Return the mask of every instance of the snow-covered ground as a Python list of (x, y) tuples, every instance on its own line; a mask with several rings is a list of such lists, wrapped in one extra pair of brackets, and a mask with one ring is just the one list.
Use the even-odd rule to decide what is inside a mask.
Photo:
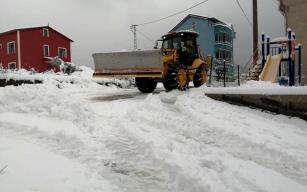
[(305, 86), (290, 87), (280, 86), (276, 83), (273, 83), (265, 81), (249, 81), (239, 87), (211, 87), (206, 89), (206, 93), (211, 94), (244, 94), (263, 95), (307, 95), (307, 87)]
[(123, 89), (98, 85), (90, 79), (91, 71), (85, 70), (81, 73), (74, 74), (73, 78), (79, 79), (73, 84), (66, 82), (59, 82), (50, 77), (42, 84), (0, 88), (0, 170), (7, 165), (0, 173), (0, 192), (18, 191), (26, 192), (39, 191), (49, 192), (58, 191), (62, 192), (79, 191), (129, 191), (134, 192), (179, 191), (194, 192), (255, 191), (286, 192), (290, 191), (307, 192), (307, 122), (297, 118), (292, 118), (228, 104), (213, 100), (205, 96), (203, 92), (210, 91), (205, 86), (198, 89), (190, 89), (186, 92), (175, 91), (167, 93), (160, 87), (154, 94), (140, 94), (135, 88)]

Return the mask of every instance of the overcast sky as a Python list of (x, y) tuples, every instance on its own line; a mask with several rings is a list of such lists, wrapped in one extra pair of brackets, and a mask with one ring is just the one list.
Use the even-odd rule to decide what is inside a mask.
[[(185, 9), (201, 1), (202, 0), (0, 0), (0, 32), (18, 28), (32, 26), (49, 25), (69, 37), (75, 41), (72, 45), (72, 60), (78, 65), (93, 65), (91, 54), (95, 52), (105, 52), (127, 50), (133, 49), (133, 37), (129, 27), (132, 24), (142, 23), (161, 18)], [(235, 0), (209, 0), (208, 2), (197, 7), (189, 11), (163, 21), (153, 24), (140, 27), (138, 29), (152, 40), (150, 40), (138, 35), (138, 46), (142, 49), (151, 49), (154, 44), (154, 40), (158, 39), (165, 33), (171, 29), (189, 13), (205, 16), (215, 17), (227, 23), (232, 23), (237, 33), (234, 50), (235, 58), (235, 63), (243, 65), (247, 62), (251, 54), (252, 46), (252, 29), (237, 5)], [(263, 30), (272, 37), (282, 36), (285, 32), (284, 20), (278, 9), (278, 5), (277, 0), (258, 0), (259, 18), (259, 35)], [(249, 19), (252, 20), (252, 0), (239, 0), (248, 15)]]

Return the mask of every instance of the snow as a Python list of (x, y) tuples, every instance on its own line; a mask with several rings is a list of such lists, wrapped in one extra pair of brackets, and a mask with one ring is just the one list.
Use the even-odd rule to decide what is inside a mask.
[(65, 74), (61, 73), (63, 72), (55, 73), (51, 71), (44, 73), (35, 73), (23, 69), (14, 71), (10, 71), (10, 70), (0, 73), (0, 79), (6, 79), (7, 81), (11, 79), (14, 80), (28, 80), (33, 82), (36, 80), (43, 82), (51, 82), (51, 81), (71, 83), (86, 83), (93, 82), (93, 81), (100, 84), (109, 85), (115, 85), (124, 88), (129, 88), (133, 86), (134, 82), (132, 79), (119, 79), (111, 78), (113, 79), (105, 78), (94, 79), (92, 78), (94, 71), (90, 68), (85, 66), (81, 66), (80, 68), (79, 66), (80, 71), (75, 72), (70, 75)]
[(16, 71), (11, 71), (3, 72), (5, 71), (0, 71), (0, 79), (4, 79), (9, 80), (9, 79), (20, 80), (26, 80), (33, 81), (38, 80), (42, 81), (44, 79), (39, 75), (32, 75), (30, 71), (27, 71), (23, 69), (22, 70)]
[(1, 191), (51, 191), (64, 191), (62, 192), (71, 191), (98, 191), (110, 190), (111, 186), (107, 187), (108, 183), (98, 184), (103, 181), (96, 180), (95, 175), (91, 173), (79, 164), (63, 156), (47, 150), (39, 146), (26, 141), (22, 138), (6, 138), (2, 137), (0, 141), (1, 149), (1, 161), (9, 162), (9, 165), (5, 174), (0, 175), (0, 185)]
[(269, 95), (307, 95), (307, 86), (293, 87), (288, 87), (280, 86), (276, 83), (274, 83), (266, 81), (249, 81), (239, 87), (225, 87), (227, 88), (221, 87), (217, 87), (207, 88), (204, 93), (211, 94), (238, 94)]
[(273, 39), (269, 42), (275, 42), (273, 43), (278, 42), (276, 43), (281, 42), (287, 43), (289, 41), (288, 37), (278, 37)]
[[(61, 76), (59, 78), (74, 78), (74, 83), (62, 82), (43, 76), (44, 84), (24, 85), (18, 87), (8, 86), (0, 89), (0, 168), (9, 165), (0, 175), (0, 191), (66, 191), (131, 191), (135, 192), (152, 191), (208, 191), (212, 192), (235, 191), (257, 191), (282, 192), (290, 191), (305, 192), (307, 187), (307, 122), (297, 118), (292, 118), (282, 115), (276, 115), (244, 107), (236, 106), (213, 100), (203, 94), (213, 89), (205, 86), (185, 92), (172, 91), (167, 93), (160, 87), (152, 94), (140, 94), (136, 88), (119, 88), (115, 86), (101, 86), (91, 79), (92, 70), (85, 68), (82, 72), (74, 73), (71, 77)], [(262, 82), (250, 82), (239, 89), (253, 89), (283, 90), (288, 88)]]

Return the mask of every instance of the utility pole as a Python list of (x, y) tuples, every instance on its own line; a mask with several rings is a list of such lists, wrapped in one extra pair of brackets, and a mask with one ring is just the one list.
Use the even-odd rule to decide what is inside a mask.
[(258, 60), (258, 53), (259, 55), (258, 50), (258, 11), (257, 0), (253, 0), (253, 64), (256, 65)]
[(137, 25), (132, 25), (131, 24), (130, 29), (133, 33), (134, 41), (134, 50), (137, 50), (137, 38), (136, 29)]

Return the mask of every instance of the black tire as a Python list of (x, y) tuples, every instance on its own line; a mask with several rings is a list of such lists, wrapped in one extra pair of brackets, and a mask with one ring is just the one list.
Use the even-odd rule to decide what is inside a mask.
[(166, 90), (166, 91), (170, 91), (174, 89), (177, 89), (178, 85), (177, 78), (178, 66), (174, 64), (173, 65), (169, 65), (169, 68), (168, 73), (164, 81), (163, 80), (163, 85)]
[(169, 66), (169, 70), (167, 75), (164, 81), (163, 80), (163, 85), (166, 90), (166, 91), (170, 91), (176, 89), (180, 90), (181, 91), (185, 91), (187, 89), (188, 85), (188, 80), (185, 84), (181, 85), (180, 84), (178, 80), (178, 73), (180, 70), (184, 70), (187, 74), (187, 70), (185, 66), (184, 65), (176, 64), (178, 65), (174, 64)]
[(193, 83), (195, 88), (197, 88), (203, 85), (204, 83), (204, 82), (202, 75), (203, 71), (204, 73), (205, 67), (204, 69), (204, 64), (202, 64), (196, 71), (196, 72), (193, 79)]
[(152, 78), (135, 78), (136, 85), (139, 90), (140, 91), (144, 93), (152, 93), (155, 89), (157, 85), (157, 82)]

